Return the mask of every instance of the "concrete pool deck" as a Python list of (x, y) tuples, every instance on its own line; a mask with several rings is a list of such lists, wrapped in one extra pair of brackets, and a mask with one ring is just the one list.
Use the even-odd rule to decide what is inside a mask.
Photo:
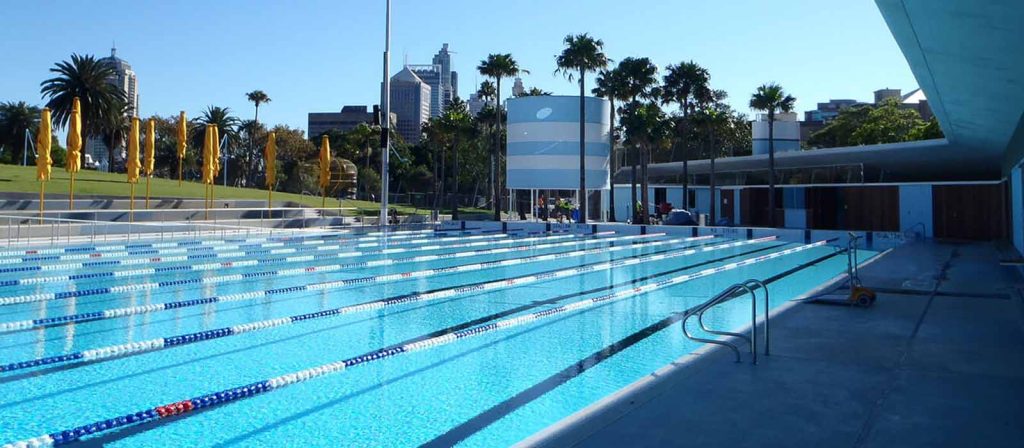
[(877, 303), (868, 309), (793, 302), (772, 317), (771, 356), (759, 356), (759, 365), (752, 365), (746, 352), (741, 364), (734, 363), (731, 352), (715, 347), (684, 357), (613, 395), (521, 442), (525, 446), (669, 446), (848, 447), (1021, 446), (1024, 442), (1024, 307), (1020, 290), (1024, 283), (1016, 268), (999, 266), (999, 252), (993, 244), (956, 244), (920, 242), (900, 246), (860, 271), (864, 285), (881, 290)]

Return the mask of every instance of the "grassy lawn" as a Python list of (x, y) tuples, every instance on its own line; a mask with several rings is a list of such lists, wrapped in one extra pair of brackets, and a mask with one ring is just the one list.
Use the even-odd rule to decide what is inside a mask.
[[(76, 175), (76, 196), (81, 195), (124, 197), (129, 197), (129, 187), (124, 173), (111, 173), (83, 170)], [(36, 171), (34, 166), (0, 165), (0, 200), (5, 192), (34, 193), (38, 194), (40, 185), (35, 177)], [(177, 181), (153, 177), (151, 185), (151, 198), (203, 198), (205, 193), (203, 184), (186, 181), (179, 187)], [(218, 185), (215, 189), (215, 198), (220, 199), (234, 199), (267, 200), (267, 191), (248, 188), (225, 187)], [(54, 167), (51, 178), (46, 187), (47, 194), (66, 195), (69, 190), (69, 174), (61, 168)], [(346, 213), (374, 216), (380, 212), (379, 203), (359, 200), (343, 200), (341, 206), (356, 208)], [(311, 207), (321, 207), (321, 198), (282, 192), (274, 192), (273, 197), (274, 201), (290, 201)], [(400, 214), (429, 214), (429, 210), (419, 209), (406, 205), (394, 205)], [(136, 198), (145, 197), (145, 179), (141, 179), (136, 188)], [(486, 210), (462, 208), (463, 213), (486, 213)], [(327, 207), (338, 207), (338, 200), (327, 199)]]

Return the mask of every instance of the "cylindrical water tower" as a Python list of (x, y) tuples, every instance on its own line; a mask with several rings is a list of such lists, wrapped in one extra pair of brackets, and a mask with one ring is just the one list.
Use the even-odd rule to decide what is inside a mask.
[[(775, 153), (800, 150), (800, 126), (797, 120), (797, 113), (779, 113), (775, 115), (774, 128), (774, 143)], [(758, 114), (757, 119), (752, 124), (752, 155), (767, 154), (769, 150), (769, 143), (768, 120), (767, 114)]]
[[(509, 189), (548, 189), (571, 190), (579, 188), (579, 96), (529, 96), (507, 100), (508, 113), (507, 160), (507, 184)], [(609, 188), (610, 149), (609, 136), (609, 102), (601, 98), (585, 97), (585, 137), (586, 189), (596, 190)]]

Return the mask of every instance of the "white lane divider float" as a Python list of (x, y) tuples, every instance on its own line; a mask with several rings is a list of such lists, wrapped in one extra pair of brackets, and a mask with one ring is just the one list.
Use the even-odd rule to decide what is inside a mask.
[[(332, 244), (325, 247), (293, 248), (166, 257), (154, 257), (34, 266), (21, 266), (13, 268), (0, 268), (0, 273), (17, 273), (47, 271), (69, 271), (87, 268), (140, 265), (144, 265), (212, 259), (228, 259), (261, 255), (281, 255), (312, 251), (318, 253), (311, 255), (209, 263), (194, 265), (183, 265), (136, 269), (111, 273), (120, 271), (104, 271), (44, 277), (21, 278), (9, 280), (0, 280), (0, 287), (97, 278), (121, 277), (174, 272), (184, 272), (205, 271), (213, 269), (252, 266), (279, 263), (290, 263), (383, 254), (385, 252), (353, 252), (342, 244)], [(499, 244), (507, 244), (540, 238), (561, 239), (581, 236), (580, 234), (564, 233), (554, 235), (525, 238), (504, 236), (499, 239), (474, 235), (451, 239), (447, 238), (433, 239), (429, 242), (435, 242), (441, 239), (448, 241), (481, 239)], [(435, 244), (425, 245), (424, 249), (411, 248), (420, 251), (469, 247), (464, 241), (453, 244), (439, 245)], [(405, 248), (391, 248), (388, 253), (396, 253)], [(598, 236), (615, 232), (600, 232), (592, 234)], [(349, 250), (349, 252), (331, 253), (336, 250)]]
[[(409, 294), (331, 309), (287, 317), (271, 319), (198, 332), (98, 348), (0, 365), (0, 373), (51, 365), (89, 362), (108, 359), (230, 336), (287, 325), (312, 319), (317, 319), (375, 310), (405, 304), (452, 297), (463, 294), (489, 291), (640, 264), (774, 240), (775, 236), (760, 239), (740, 241), (717, 245), (638, 256), (513, 278), (460, 286), (427, 292)], [(252, 300), (274, 294), (331, 289), (336, 282), (327, 282), (296, 287), (237, 294), (235, 300), (224, 300), (224, 296), (186, 301), (190, 306), (231, 301)], [(136, 307), (145, 310), (158, 310), (159, 305)], [(695, 238), (699, 240), (714, 238), (707, 236)], [(670, 241), (659, 241), (660, 246)], [(689, 239), (674, 240), (681, 243)], [(590, 249), (595, 251), (604, 249)]]
[[(232, 258), (250, 255), (270, 255), (314, 251), (326, 251), (353, 247), (360, 248), (424, 244), (450, 241), (494, 239), (508, 238), (509, 234), (480, 234), (467, 236), (432, 238), (422, 238), (418, 235), (410, 236), (420, 239), (407, 239), (411, 237), (398, 237), (385, 241), (362, 242), (348, 239), (324, 238), (245, 244), (223, 244), (194, 247), (124, 251), (38, 256), (0, 259), (0, 265), (33, 263), (37, 266), (23, 266), (16, 268), (0, 268), (0, 274), (5, 273), (47, 270), (63, 270), (77, 265), (54, 265), (39, 263), (53, 261), (95, 260), (84, 264), (80, 267), (98, 267), (124, 264), (151, 263), (218, 258)], [(135, 257), (138, 262), (118, 263), (117, 258)], [(138, 257), (147, 255), (151, 257)]]
[(84, 437), (143, 422), (171, 417), (236, 401), (330, 374), (341, 372), (353, 367), (370, 363), (488, 333), (518, 326), (566, 313), (583, 310), (599, 304), (629, 298), (715, 274), (825, 245), (827, 241), (813, 243), (688, 274), (682, 275), (605, 295), (462, 330), (404, 345), (379, 349), (362, 355), (333, 362), (241, 386), (162, 405), (64, 430), (57, 431), (5, 445), (2, 448), (17, 448), (31, 446), (50, 446), (76, 442)]
[[(284, 275), (284, 276), (333, 271), (339, 270), (341, 265), (329, 265), (321, 267), (305, 267), (299, 268), (225, 275), (212, 277), (171, 280), (156, 282), (125, 284), (116, 286), (11, 296), (0, 297), (0, 306), (111, 294), (128, 293), (189, 285), (212, 284)], [(190, 271), (259, 265), (265, 260), (246, 260), (237, 262), (187, 266)], [(124, 272), (130, 276), (169, 272), (164, 268), (144, 268)], [(461, 244), (465, 247), (481, 244), (508, 244), (530, 240), (529, 238), (515, 240), (511, 239), (496, 241), (489, 241)], [(95, 279), (113, 277), (110, 273), (75, 274), (74, 280)], [(330, 253), (330, 258), (345, 258), (365, 255), (367, 252)], [(423, 248), (404, 248), (395, 250), (408, 251), (417, 251)], [(23, 280), (10, 280), (6, 283), (20, 282)], [(576, 235), (567, 235), (562, 238), (571, 238)], [(449, 249), (457, 245), (448, 245)]]
[(400, 231), (384, 233), (380, 232), (350, 233), (346, 230), (323, 232), (311, 232), (300, 235), (274, 236), (238, 238), (225, 238), (189, 239), (164, 242), (157, 242), (109, 245), (94, 245), (84, 246), (78, 245), (56, 248), (30, 249), (0, 252), (0, 257), (59, 254), (69, 253), (117, 251), (125, 250), (151, 248), (168, 248), (186, 246), (195, 246), (223, 244), (228, 242), (237, 243), (279, 241), (284, 241), (334, 237), (344, 238), (349, 237), (354, 240), (371, 240), (394, 235), (400, 235), (404, 238), (413, 237), (407, 235), (461, 232), (460, 230), (447, 231), (443, 230), (425, 229), (427, 230)]
[[(374, 276), (328, 282), (315, 283), (258, 291), (254, 291), (140, 306), (116, 308), (92, 312), (0, 323), (0, 332), (17, 331), (50, 325), (93, 321), (209, 304), (254, 299), (281, 294), (348, 286), (425, 277), (435, 275), (480, 270), (601, 253), (632, 249), (641, 249), (685, 242), (696, 241), (713, 238), (707, 237), (673, 239), (644, 244), (636, 244), (540, 255), (424, 270)], [(588, 240), (584, 243), (603, 243), (656, 237), (664, 234), (650, 234)], [(537, 249), (577, 243), (577, 241), (530, 247)], [(307, 267), (293, 270), (292, 274), (305, 274), (309, 272)], [(514, 248), (495, 249), (495, 251), (507, 252)], [(429, 259), (437, 256), (425, 256)]]

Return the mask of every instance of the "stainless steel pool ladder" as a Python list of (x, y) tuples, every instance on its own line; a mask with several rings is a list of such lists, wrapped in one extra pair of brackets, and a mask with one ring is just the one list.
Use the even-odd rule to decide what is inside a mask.
[[(743, 282), (732, 285), (705, 302), (687, 310), (681, 324), (684, 335), (691, 340), (729, 347), (735, 354), (737, 363), (741, 361), (739, 346), (726, 340), (701, 338), (690, 334), (686, 326), (687, 322), (691, 317), (696, 316), (701, 329), (707, 333), (738, 338), (746, 340), (749, 345), (753, 364), (757, 364), (757, 299), (755, 291), (759, 288), (764, 291), (764, 353), (767, 357), (770, 353), (769, 308), (769, 294), (766, 284), (756, 279), (749, 279)], [(703, 320), (704, 313), (717, 305), (742, 296), (749, 295), (751, 299), (751, 323), (749, 336), (739, 333), (708, 329)], [(747, 294), (736, 295), (743, 292)]]

